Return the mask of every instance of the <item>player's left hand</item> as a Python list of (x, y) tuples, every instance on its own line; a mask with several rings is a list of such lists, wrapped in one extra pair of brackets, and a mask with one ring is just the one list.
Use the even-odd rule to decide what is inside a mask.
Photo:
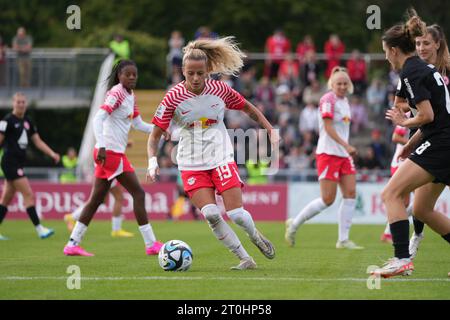
[(58, 164), (60, 160), (60, 156), (59, 154), (54, 152), (51, 157), (52, 157), (53, 161), (54, 159), (55, 164)]
[(386, 115), (385, 118), (392, 121), (394, 125), (402, 125), (408, 119), (404, 112), (399, 108), (395, 108), (395, 107), (386, 111)]

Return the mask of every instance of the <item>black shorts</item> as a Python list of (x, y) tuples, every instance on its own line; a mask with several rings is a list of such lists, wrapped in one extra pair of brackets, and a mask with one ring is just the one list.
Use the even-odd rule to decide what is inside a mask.
[(6, 179), (6, 180), (10, 181), (25, 177), (24, 169), (23, 168), (23, 164), (19, 163), (15, 161), (4, 161), (4, 159), (2, 159), (1, 164), (1, 168), (3, 172)]
[(445, 137), (444, 140), (440, 134), (423, 140), (420, 144), (410, 156), (409, 159), (431, 174), (435, 178), (434, 183), (442, 183), (450, 186), (450, 139)]

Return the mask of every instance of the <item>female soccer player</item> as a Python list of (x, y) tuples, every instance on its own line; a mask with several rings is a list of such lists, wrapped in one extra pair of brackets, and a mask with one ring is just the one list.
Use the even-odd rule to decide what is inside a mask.
[(319, 124), (320, 128), (319, 139), (316, 153), (317, 157), (317, 167), (321, 193), (321, 197), (312, 201), (293, 219), (287, 219), (285, 239), (290, 246), (294, 246), (297, 229), (304, 223), (334, 203), (338, 184), (342, 192), (343, 198), (338, 214), (339, 220), (339, 234), (336, 248), (355, 249), (363, 249), (348, 238), (356, 202), (356, 181), (355, 176), (356, 172), (352, 157), (356, 154), (357, 150), (349, 144), (349, 133), (351, 118), (351, 113), (347, 95), (353, 93), (353, 85), (345, 68), (339, 67), (334, 67), (328, 82), (328, 87), (330, 91), (321, 98), (319, 104), (320, 111)]
[[(50, 237), (54, 231), (41, 225), (35, 206), (35, 200), (34, 195), (23, 169), (26, 159), (26, 151), (30, 138), (36, 147), (49, 156), (57, 163), (60, 161), (60, 154), (56, 153), (41, 139), (33, 122), (25, 115), (27, 106), (26, 96), (22, 93), (16, 93), (13, 97), (13, 112), (7, 115), (0, 122), (0, 145), (3, 144), (4, 152), (1, 162), (1, 167), (4, 173), (5, 181), (0, 202), (0, 225), (7, 214), (7, 207), (18, 190), (23, 196), (27, 213), (35, 227), (39, 237), (42, 239)], [(0, 240), (6, 240), (7, 238), (0, 235)]]
[(413, 211), (417, 218), (426, 224), (450, 243), (450, 219), (434, 209), (435, 204), (446, 184), (450, 184), (450, 168), (447, 163), (450, 156), (450, 98), (448, 90), (441, 75), (434, 66), (425, 62), (415, 55), (415, 38), (426, 34), (425, 25), (417, 15), (413, 15), (406, 23), (393, 26), (382, 36), (382, 43), (386, 56), (393, 69), (400, 72), (400, 87), (397, 95), (407, 100), (414, 116), (408, 119), (400, 108), (394, 108), (387, 111), (386, 118), (390, 120), (396, 125), (400, 125), (407, 128), (420, 127), (404, 146), (400, 158), (408, 157), (389, 181), (382, 193), (382, 198), (385, 205), (392, 234), (395, 251), (394, 257), (388, 260), (384, 266), (371, 273), (385, 277), (412, 274), (414, 268), (409, 251), (409, 223), (403, 200), (404, 196), (415, 190), (414, 206)]
[(131, 125), (136, 129), (147, 133), (151, 132), (153, 125), (143, 122), (136, 105), (133, 90), (136, 86), (137, 76), (137, 68), (134, 62), (130, 60), (121, 60), (113, 70), (110, 76), (109, 90), (106, 96), (105, 101), (96, 115), (94, 121), (94, 132), (97, 143), (94, 151), (95, 167), (95, 179), (89, 200), (84, 207), (80, 217), (73, 230), (69, 241), (64, 249), (64, 254), (70, 256), (92, 256), (93, 254), (86, 251), (78, 244), (80, 244), (90, 222), (99, 206), (103, 201), (110, 188), (113, 179), (117, 179), (124, 188), (132, 195), (134, 212), (146, 247), (146, 254), (151, 255), (157, 255), (162, 244), (156, 240), (145, 210), (145, 194), (130, 163), (124, 153), (128, 142), (128, 135)]
[(243, 208), (241, 189), (243, 185), (238, 173), (238, 169), (233, 157), (233, 148), (223, 121), (225, 109), (241, 110), (267, 130), (272, 142), (278, 142), (277, 132), (259, 110), (225, 83), (209, 79), (210, 73), (220, 73), (234, 76), (242, 66), (244, 55), (230, 36), (219, 39), (203, 39), (188, 43), (184, 50), (182, 70), (186, 79), (169, 90), (158, 108), (152, 122), (156, 125), (149, 138), (148, 147), (149, 164), (147, 177), (153, 182), (158, 174), (157, 151), (159, 139), (172, 120), (181, 128), (180, 139), (177, 151), (177, 160), (183, 181), (184, 189), (194, 204), (203, 214), (217, 239), (239, 258), (240, 263), (231, 269), (243, 270), (256, 268), (256, 264), (246, 251), (235, 233), (222, 217), (216, 202), (214, 191), (222, 195), (227, 214), (230, 219), (245, 230), (251, 240), (267, 258), (272, 259), (275, 255), (275, 247), (256, 228), (250, 213)]
[[(434, 65), (443, 77), (444, 82), (448, 89), (450, 89), (449, 74), (450, 76), (450, 55), (445, 35), (442, 29), (439, 25), (435, 24), (426, 28), (426, 34), (415, 39), (416, 50), (420, 58), (426, 62)], [(416, 256), (420, 243), (424, 237), (423, 228), (424, 230), (424, 223), (413, 216), (414, 232), (410, 240), (409, 250), (412, 260)]]

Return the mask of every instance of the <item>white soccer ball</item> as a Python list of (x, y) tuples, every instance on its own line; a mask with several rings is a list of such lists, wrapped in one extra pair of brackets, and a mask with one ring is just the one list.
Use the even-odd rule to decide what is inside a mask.
[(161, 248), (159, 252), (158, 258), (160, 266), (166, 271), (187, 271), (190, 267), (192, 263), (193, 259), (193, 254), (191, 249), (189, 245), (184, 242), (180, 240), (170, 240), (165, 243)]

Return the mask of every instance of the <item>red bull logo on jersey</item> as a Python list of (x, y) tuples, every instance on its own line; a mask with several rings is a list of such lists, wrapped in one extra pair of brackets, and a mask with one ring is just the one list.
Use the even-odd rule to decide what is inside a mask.
[(342, 119), (342, 121), (346, 124), (350, 123), (351, 122), (351, 118), (348, 116), (344, 116)]
[(218, 123), (219, 122), (215, 119), (211, 119), (204, 117), (203, 117), (196, 121), (195, 121), (188, 126), (191, 128), (197, 126), (202, 127), (200, 128), (205, 129), (210, 127), (213, 125)]

